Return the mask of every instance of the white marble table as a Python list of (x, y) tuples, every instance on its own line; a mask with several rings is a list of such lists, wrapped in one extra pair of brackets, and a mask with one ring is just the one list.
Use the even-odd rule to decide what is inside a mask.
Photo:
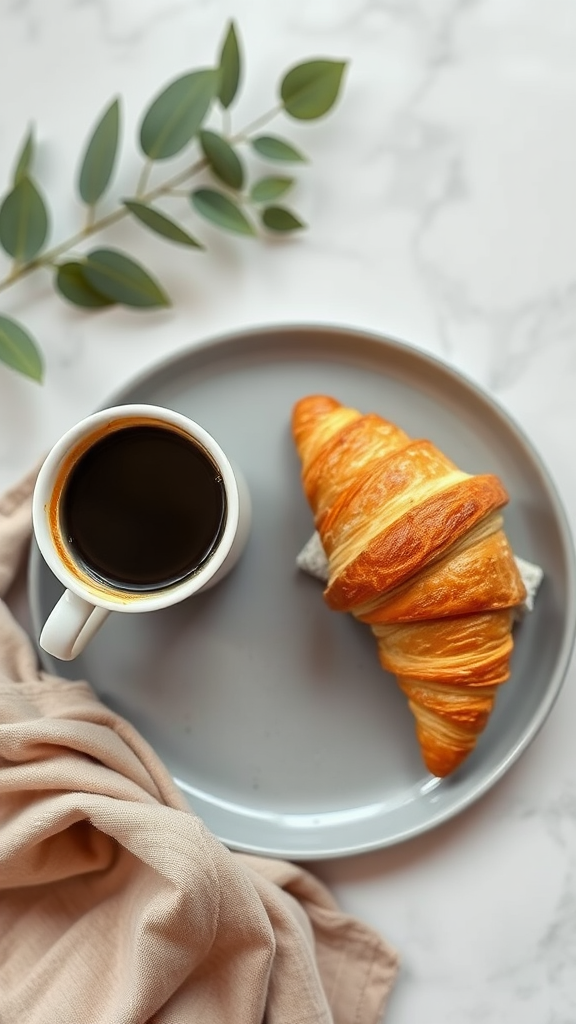
[[(312, 158), (300, 173), (295, 203), (310, 226), (306, 234), (275, 246), (212, 235), (208, 253), (187, 255), (124, 224), (110, 230), (107, 243), (136, 248), (140, 257), (169, 286), (175, 303), (170, 310), (142, 315), (119, 311), (91, 317), (60, 303), (39, 273), (1, 296), (0, 310), (25, 322), (42, 344), (46, 365), (43, 387), (0, 367), (0, 486), (3, 490), (32, 465), (63, 430), (103, 401), (112, 390), (161, 357), (229, 329), (271, 322), (331, 322), (385, 332), (444, 359), (479, 383), (515, 417), (548, 465), (571, 518), (576, 514), (576, 472), (574, 465), (576, 350), (576, 137), (576, 7), (567, 0), (429, 0), (312, 0), (305, 4), (240, 0), (233, 6), (246, 57), (247, 79), (237, 118), (249, 120), (271, 105), (279, 72), (305, 58), (320, 55), (351, 60), (339, 107), (320, 123), (277, 125)], [(489, 794), (460, 816), (423, 837), (381, 852), (314, 865), (345, 907), (378, 927), (400, 953), (403, 968), (385, 1017), (389, 1024), (502, 1024), (572, 1024), (576, 1019), (576, 832), (575, 677), (572, 669), (546, 726), (515, 766)], [(116, 189), (131, 190), (138, 163), (133, 139), (140, 112), (157, 90), (179, 72), (211, 62), (232, 5), (180, 0), (0, 0), (1, 39), (0, 180), (5, 183), (28, 123), (35, 122), (39, 148), (36, 169), (54, 212), (53, 238), (73, 230), (80, 213), (72, 192), (74, 172), (89, 126), (114, 94), (122, 95), (126, 131)]]

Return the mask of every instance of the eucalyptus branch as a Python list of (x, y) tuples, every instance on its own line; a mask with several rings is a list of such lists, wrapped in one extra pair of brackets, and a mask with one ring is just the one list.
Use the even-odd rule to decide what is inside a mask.
[[(104, 230), (114, 225), (130, 215), (130, 211), (126, 206), (122, 206), (101, 217), (86, 223), (85, 227), (45, 252), (40, 256), (24, 264), (17, 265), (6, 278), (0, 281), (0, 292), (10, 287), (27, 274), (42, 267), (53, 267), (59, 258), (91, 236)], [(207, 158), (200, 158), (192, 165), (139, 197), (141, 202), (149, 203), (165, 195), (172, 193), (174, 189), (208, 166)], [(181, 195), (188, 195), (183, 191)]]
[[(304, 225), (295, 213), (277, 202), (294, 184), (293, 176), (266, 173), (250, 183), (241, 149), (248, 146), (259, 159), (279, 166), (306, 162), (304, 155), (284, 138), (260, 134), (263, 128), (281, 112), (298, 121), (310, 121), (325, 115), (337, 100), (346, 63), (316, 59), (293, 67), (281, 78), (278, 103), (233, 135), (229, 110), (238, 92), (241, 75), (241, 57), (234, 23), (229, 23), (215, 68), (188, 72), (165, 87), (148, 106), (140, 123), (139, 142), (144, 158), (133, 198), (120, 198), (120, 205), (108, 213), (97, 217), (97, 205), (109, 187), (117, 161), (120, 135), (120, 104), (117, 98), (109, 105), (91, 133), (80, 167), (76, 188), (85, 207), (84, 226), (51, 248), (45, 248), (49, 219), (46, 203), (32, 176), (34, 137), (30, 129), (16, 162), (12, 183), (0, 206), (0, 245), (14, 262), (0, 285), (0, 293), (41, 267), (54, 272), (54, 285), (61, 298), (87, 311), (117, 305), (143, 309), (170, 305), (164, 289), (134, 258), (116, 249), (95, 249), (74, 257), (74, 249), (129, 216), (164, 240), (202, 250), (203, 243), (153, 204), (164, 197), (183, 198), (199, 217), (234, 235), (256, 235), (259, 230), (285, 233), (302, 229)], [(15, 320), (0, 314), (0, 362), (38, 381), (43, 376), (43, 359), (31, 335)], [(194, 141), (200, 146), (201, 156), (152, 187), (149, 180), (155, 164), (178, 155)], [(217, 133), (206, 123), (214, 106), (221, 106), (223, 131)], [(192, 188), (193, 178), (205, 172), (210, 176), (207, 184)]]

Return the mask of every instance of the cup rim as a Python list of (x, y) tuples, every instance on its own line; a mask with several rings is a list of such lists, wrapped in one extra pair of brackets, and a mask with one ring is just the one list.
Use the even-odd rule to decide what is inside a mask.
[[(137, 612), (158, 610), (176, 603), (196, 593), (207, 585), (220, 568), (231, 550), (239, 524), (239, 492), (235, 474), (229, 459), (217, 441), (203, 426), (182, 413), (160, 406), (141, 403), (115, 405), (91, 414), (76, 423), (63, 434), (49, 451), (40, 468), (33, 491), (32, 506), (33, 529), (39, 550), (53, 573), (67, 589), (94, 605), (112, 611)], [(226, 497), (226, 521), (218, 544), (205, 563), (190, 577), (161, 589), (147, 592), (112, 591), (94, 581), (93, 584), (77, 577), (62, 561), (56, 548), (48, 521), (47, 508), (58, 470), (69, 451), (97, 427), (117, 419), (135, 419), (139, 417), (153, 419), (176, 426), (204, 447), (217, 464), (222, 476)]]

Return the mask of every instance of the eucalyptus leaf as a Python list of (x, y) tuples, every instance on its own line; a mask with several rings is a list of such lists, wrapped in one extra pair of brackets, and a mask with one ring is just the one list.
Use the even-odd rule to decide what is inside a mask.
[(18, 262), (25, 263), (33, 259), (41, 249), (45, 241), (48, 229), (48, 217), (46, 207), (38, 190), (28, 176), (24, 176), (6, 197), (0, 209), (0, 242), (7, 253)]
[(307, 226), (289, 210), (280, 206), (272, 205), (265, 208), (262, 213), (262, 222), (268, 229), (275, 232), (284, 233), (302, 229)]
[(78, 183), (78, 187), (81, 198), (87, 205), (93, 205), (101, 198), (109, 184), (117, 157), (120, 126), (120, 111), (119, 100), (115, 99), (107, 109), (95, 128), (87, 146), (81, 166)]
[(13, 184), (16, 185), (28, 174), (33, 156), (34, 152), (34, 139), (33, 130), (31, 127), (22, 147), (17, 160), (13, 176)]
[(269, 176), (261, 179), (253, 184), (250, 192), (250, 196), (253, 202), (258, 203), (270, 202), (285, 194), (294, 184), (294, 178), (275, 176)]
[(94, 309), (108, 307), (114, 304), (114, 300), (95, 290), (84, 275), (84, 261), (68, 261), (58, 266), (56, 276), (56, 286), (61, 295), (75, 306), (88, 309)]
[(234, 24), (231, 21), (221, 50), (219, 63), (220, 83), (218, 97), (223, 107), (228, 108), (231, 104), (237, 92), (240, 80), (241, 62), (238, 40)]
[(283, 78), (280, 91), (285, 110), (292, 117), (299, 120), (317, 119), (327, 113), (334, 104), (338, 96), (346, 63), (326, 60), (314, 60), (295, 66)]
[(202, 130), (199, 135), (201, 147), (213, 173), (225, 184), (235, 189), (241, 189), (244, 182), (244, 169), (241, 161), (237, 154), (227, 141), (220, 135), (212, 131)]
[(205, 247), (201, 243), (171, 219), (161, 212), (149, 205), (133, 200), (124, 200), (124, 206), (145, 226), (157, 234), (173, 242), (195, 248), (202, 249)]
[(43, 363), (39, 350), (30, 335), (15, 321), (0, 314), (0, 362), (4, 362), (9, 367), (36, 381), (41, 382), (43, 375)]
[(250, 141), (253, 148), (259, 155), (271, 160), (282, 162), (307, 162), (307, 158), (293, 146), (282, 139), (274, 136), (260, 136)]
[(106, 249), (98, 249), (87, 254), (83, 266), (83, 275), (94, 290), (110, 299), (127, 306), (141, 308), (151, 308), (169, 305), (169, 299), (161, 287), (143, 267), (131, 258), (116, 250)]
[(164, 160), (178, 153), (190, 142), (201, 126), (219, 87), (220, 75), (218, 70), (210, 69), (202, 69), (187, 74), (175, 80), (156, 97), (145, 114), (140, 131), (140, 142), (143, 152), (152, 160)]
[(253, 226), (236, 203), (224, 194), (218, 191), (204, 188), (192, 192), (190, 198), (193, 206), (200, 215), (220, 227), (231, 232), (247, 236), (256, 234)]

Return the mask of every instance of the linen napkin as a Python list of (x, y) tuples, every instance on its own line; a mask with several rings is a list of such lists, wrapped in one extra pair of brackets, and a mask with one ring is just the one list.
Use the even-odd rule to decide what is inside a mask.
[[(341, 911), (327, 888), (308, 871), (288, 862), (229, 852), (189, 808), (163, 764), (134, 728), (102, 704), (85, 680), (71, 683), (40, 671), (33, 646), (4, 601), (0, 602), (0, 1024), (232, 1024), (372, 1024), (381, 1019), (398, 967), (396, 954), (373, 929)], [(0, 500), (0, 598), (5, 597), (28, 550), (34, 473)]]

